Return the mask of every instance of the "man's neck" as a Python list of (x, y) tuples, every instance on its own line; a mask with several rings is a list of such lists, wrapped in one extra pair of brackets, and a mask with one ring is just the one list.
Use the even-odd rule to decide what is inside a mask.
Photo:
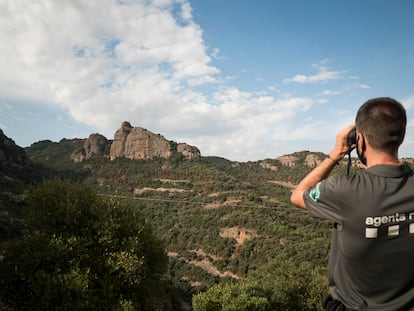
[(401, 164), (401, 163), (398, 157), (398, 153), (390, 154), (373, 150), (368, 151), (367, 149), (367, 155), (366, 153), (367, 161), (367, 168), (377, 165), (396, 165)]

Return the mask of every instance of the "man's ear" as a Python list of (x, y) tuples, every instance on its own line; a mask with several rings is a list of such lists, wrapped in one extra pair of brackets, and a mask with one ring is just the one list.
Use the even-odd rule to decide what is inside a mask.
[(364, 151), (366, 148), (366, 141), (364, 135), (361, 133), (357, 133), (357, 144), (359, 149)]
[(367, 165), (367, 160), (365, 156), (366, 146), (366, 140), (363, 134), (359, 133), (358, 132), (357, 139), (357, 148), (356, 146), (357, 152), (358, 158), (359, 158), (362, 164)]

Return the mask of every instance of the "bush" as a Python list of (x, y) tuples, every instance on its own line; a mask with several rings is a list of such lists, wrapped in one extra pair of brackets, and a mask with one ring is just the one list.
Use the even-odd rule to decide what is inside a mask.
[(299, 264), (294, 263), (284, 255), (280, 255), (270, 261), (260, 269), (249, 275), (248, 279), (232, 284), (217, 285), (207, 290), (206, 292), (197, 294), (193, 298), (193, 307), (195, 311), (220, 311), (247, 310), (251, 311), (290, 310), (321, 310), (321, 304), (322, 296), (328, 292), (326, 276), (326, 270), (318, 268), (313, 268), (309, 262), (303, 262)]
[(169, 310), (173, 308), (168, 296), (165, 283), (162, 278), (167, 269), (167, 258), (162, 244), (153, 234), (150, 226), (140, 215), (124, 204), (99, 197), (89, 187), (64, 181), (54, 180), (45, 183), (30, 192), (28, 197), (29, 207), (24, 219), (26, 226), (22, 238), (10, 244), (0, 262), (0, 294), (4, 302), (18, 310)]
[(211, 287), (206, 293), (199, 293), (193, 297), (193, 311), (247, 311), (251, 310), (258, 311), (263, 311), (270, 310), (270, 304), (263, 291), (257, 283), (241, 282), (242, 283), (230, 284), (226, 284), (224, 285)]

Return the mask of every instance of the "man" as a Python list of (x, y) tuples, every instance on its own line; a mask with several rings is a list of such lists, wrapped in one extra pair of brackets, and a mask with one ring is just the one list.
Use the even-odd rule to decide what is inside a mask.
[[(406, 114), (404, 107), (392, 98), (374, 98), (361, 105), (356, 117), (356, 122), (337, 134), (335, 147), (328, 157), (302, 180), (291, 195), (291, 202), (296, 206), (307, 209), (313, 216), (331, 221), (335, 224), (331, 244), (328, 272), (330, 295), (324, 302), (326, 310), (414, 310), (414, 181), (413, 172), (408, 164), (399, 162), (398, 150), (405, 136)], [(337, 163), (347, 154), (350, 148), (356, 148), (359, 158), (367, 165), (363, 173), (350, 176), (339, 174), (328, 176)], [(356, 128), (356, 143), (348, 147), (348, 137), (351, 131)]]

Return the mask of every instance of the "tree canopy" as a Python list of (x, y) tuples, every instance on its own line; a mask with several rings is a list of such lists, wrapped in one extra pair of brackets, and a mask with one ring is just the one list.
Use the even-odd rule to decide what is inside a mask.
[(163, 277), (168, 267), (168, 260), (162, 242), (155, 237), (149, 224), (140, 215), (126, 204), (119, 201), (108, 200), (96, 195), (92, 189), (84, 185), (52, 179), (31, 190), (28, 196), (29, 205), (24, 217), (25, 228), (22, 237), (10, 243), (0, 260), (0, 294), (4, 302), (18, 310), (172, 310), (173, 306)]

